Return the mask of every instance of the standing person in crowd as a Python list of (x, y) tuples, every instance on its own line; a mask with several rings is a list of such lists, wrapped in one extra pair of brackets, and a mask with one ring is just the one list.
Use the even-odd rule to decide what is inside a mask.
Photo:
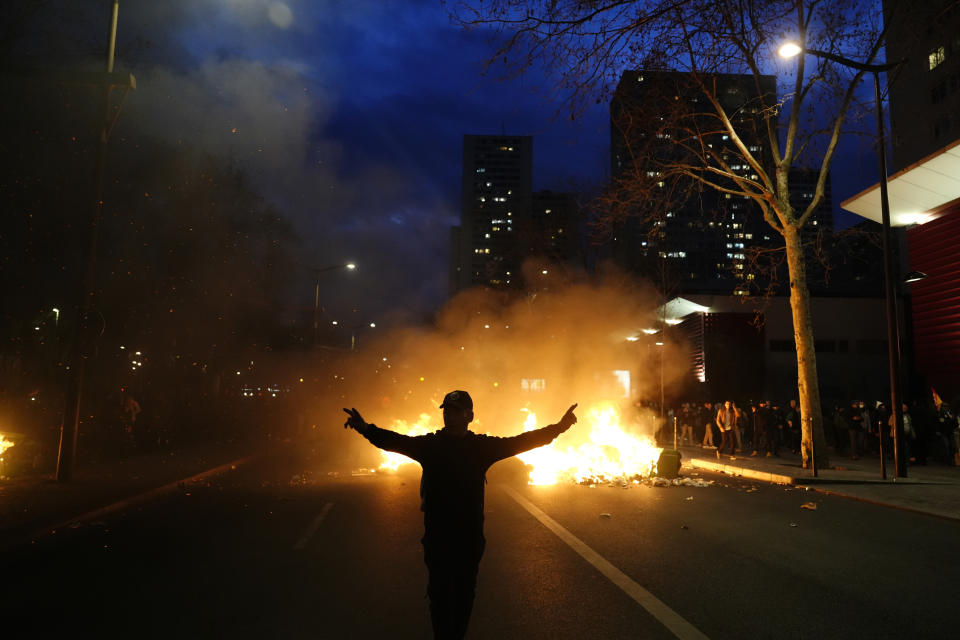
[(847, 428), (849, 439), (849, 455), (850, 459), (855, 460), (859, 458), (858, 452), (861, 448), (860, 444), (862, 437), (863, 424), (862, 423), (863, 419), (859, 401), (852, 401), (850, 406), (843, 411), (843, 417)]
[(770, 421), (774, 428), (775, 442), (775, 447), (778, 456), (779, 448), (785, 444), (784, 425), (784, 418), (782, 409), (780, 408), (778, 404), (771, 404), (770, 409)]
[(732, 405), (731, 401), (725, 401), (717, 412), (716, 421), (717, 425), (721, 432), (721, 443), (716, 454), (719, 461), (723, 451), (728, 447), (731, 459), (735, 459), (735, 445), (736, 413)]
[(444, 428), (436, 432), (420, 436), (407, 436), (366, 423), (356, 408), (343, 409), (349, 416), (344, 426), (355, 430), (377, 447), (405, 455), (419, 462), (423, 468), (420, 486), (421, 508), (424, 514), (424, 558), (429, 574), (427, 590), (435, 639), (461, 639), (465, 635), (472, 609), (479, 563), (485, 548), (484, 525), (484, 489), (486, 471), (497, 461), (549, 443), (576, 423), (575, 404), (568, 409), (558, 423), (511, 437), (495, 437), (473, 433), (467, 427), (474, 418), (472, 399), (467, 392), (458, 390), (447, 394), (442, 403)]
[(730, 404), (735, 416), (735, 425), (733, 430), (735, 438), (736, 453), (741, 453), (743, 449), (744, 430), (746, 422), (746, 413), (737, 405), (735, 401), (731, 401)]
[[(905, 455), (908, 461), (912, 464), (916, 462), (915, 452), (916, 448), (916, 432), (914, 428), (912, 419), (907, 403), (902, 403), (903, 423), (903, 428)], [(895, 437), (895, 415), (891, 412), (888, 420), (888, 424), (890, 428), (890, 441), (892, 442)]]
[(801, 414), (796, 399), (791, 399), (784, 415), (785, 425), (785, 433), (787, 440), (786, 444), (790, 449), (792, 453), (797, 454), (800, 452), (800, 444)]
[(711, 402), (705, 402), (701, 414), (701, 420), (705, 425), (705, 430), (703, 439), (701, 445), (703, 447), (714, 447), (713, 428), (714, 415)]
[(752, 431), (752, 448), (751, 457), (757, 457), (763, 446), (764, 440), (766, 436), (766, 403), (763, 401), (751, 405), (750, 412)]
[(758, 411), (761, 420), (764, 425), (765, 439), (765, 457), (775, 456), (779, 457), (779, 444), (778, 421), (774, 410), (768, 401), (762, 401)]
[(869, 403), (861, 401), (860, 403), (861, 417), (862, 415), (860, 444), (862, 453), (867, 454), (873, 452), (871, 433), (874, 428), (875, 422), (875, 415)]
[(695, 445), (693, 429), (694, 416), (689, 403), (684, 402), (681, 407), (679, 414), (679, 420), (681, 427), (679, 441), (681, 445), (685, 442), (691, 446)]

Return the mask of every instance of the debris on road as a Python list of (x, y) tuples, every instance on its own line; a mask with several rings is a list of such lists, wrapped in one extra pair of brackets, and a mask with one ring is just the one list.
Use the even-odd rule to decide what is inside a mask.
[(601, 512), (600, 517), (606, 518), (610, 518), (612, 517), (610, 513), (602, 513)]
[(648, 479), (648, 484), (655, 487), (674, 486), (707, 487), (712, 485), (713, 481), (706, 480), (699, 478), (693, 478), (681, 477), (670, 479), (657, 476)]
[(681, 529), (684, 530), (688, 530), (689, 528), (688, 526), (684, 524), (685, 525), (681, 525)]
[(793, 522), (792, 522), (788, 525), (791, 527), (798, 527), (798, 524)]
[(800, 508), (802, 509), (813, 510), (817, 510), (818, 506), (816, 503), (812, 502), (807, 502), (802, 504)]
[(694, 496), (689, 496), (684, 499), (687, 501), (692, 501), (694, 500)]

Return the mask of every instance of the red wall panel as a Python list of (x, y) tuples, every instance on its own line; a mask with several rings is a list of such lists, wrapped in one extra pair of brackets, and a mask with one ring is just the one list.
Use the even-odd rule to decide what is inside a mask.
[(910, 285), (913, 307), (914, 348), (917, 369), (946, 401), (960, 393), (960, 203), (935, 220), (907, 231), (910, 261), (910, 269), (926, 273), (928, 277)]

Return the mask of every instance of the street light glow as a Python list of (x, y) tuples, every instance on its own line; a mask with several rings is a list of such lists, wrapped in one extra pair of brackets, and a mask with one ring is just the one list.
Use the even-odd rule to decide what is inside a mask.
[(352, 263), (349, 263), (344, 266), (349, 270), (353, 270), (356, 269), (356, 264)]
[(784, 58), (791, 58), (800, 54), (804, 50), (799, 45), (793, 42), (788, 42), (779, 47), (778, 54)]

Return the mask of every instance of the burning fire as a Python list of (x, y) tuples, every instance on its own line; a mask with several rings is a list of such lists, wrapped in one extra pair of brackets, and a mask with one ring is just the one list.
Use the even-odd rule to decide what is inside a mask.
[[(620, 416), (613, 405), (598, 405), (587, 410), (564, 439), (577, 438), (581, 444), (560, 447), (555, 441), (549, 445), (528, 451), (517, 456), (531, 468), (529, 483), (535, 485), (551, 485), (562, 481), (582, 483), (589, 482), (603, 482), (617, 479), (623, 481), (653, 475), (661, 450), (651, 438), (636, 436), (626, 432), (620, 425)], [(419, 421), (412, 425), (400, 420), (392, 426), (392, 430), (410, 435), (422, 435), (437, 430), (429, 425), (430, 415), (421, 413)], [(378, 469), (394, 471), (402, 464), (413, 463), (409, 458), (396, 453), (382, 452), (383, 461)], [(528, 410), (523, 431), (530, 431), (538, 427), (536, 415)]]
[[(411, 425), (405, 421), (401, 420), (396, 421), (391, 427), (392, 430), (402, 434), (413, 436), (425, 435), (437, 430), (429, 425), (431, 415), (424, 413), (420, 414), (418, 422)], [(408, 464), (415, 464), (415, 461), (406, 456), (398, 453), (386, 451), (381, 451), (383, 462), (379, 465), (378, 469), (382, 471), (396, 471), (401, 465)]]
[[(653, 473), (662, 449), (656, 446), (652, 439), (636, 437), (621, 429), (619, 416), (615, 407), (607, 405), (590, 408), (581, 423), (572, 427), (583, 429), (589, 424), (590, 432), (587, 441), (575, 446), (568, 446), (564, 451), (556, 443), (517, 455), (521, 460), (534, 468), (530, 474), (530, 485), (552, 485), (564, 480), (580, 483), (646, 477)], [(524, 426), (526, 432), (536, 428), (536, 415), (529, 412)]]
[(13, 441), (8, 439), (0, 433), (0, 456), (2, 456), (5, 451), (16, 444)]

